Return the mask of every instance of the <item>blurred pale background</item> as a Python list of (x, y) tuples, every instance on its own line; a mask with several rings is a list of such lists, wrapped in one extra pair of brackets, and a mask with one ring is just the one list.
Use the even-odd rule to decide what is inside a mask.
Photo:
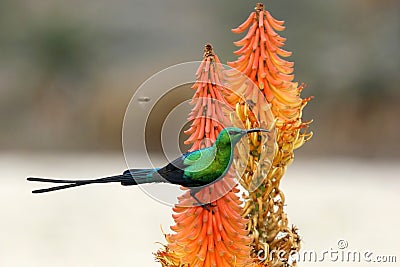
[[(126, 168), (121, 147), (121, 131), (124, 112), (135, 89), (151, 75), (173, 64), (201, 59), (203, 45), (210, 41), (223, 62), (233, 60), (234, 41), (239, 38), (229, 30), (242, 23), (257, 1), (104, 1), (1, 0), (0, 5), (0, 168), (0, 266), (158, 266), (151, 255), (159, 246), (156, 242), (164, 242), (160, 226), (166, 231), (172, 222), (170, 208), (154, 201), (137, 188), (122, 188), (118, 185), (95, 186), (38, 196), (30, 195), (34, 185), (25, 182), (26, 176), (67, 177), (95, 177), (117, 173)], [(294, 52), (296, 81), (308, 83), (303, 96), (316, 96), (304, 111), (304, 119), (315, 119), (311, 127), (315, 134), (314, 138), (296, 153), (295, 163), (289, 168), (282, 185), (287, 197), (287, 211), (291, 222), (299, 227), (305, 249), (320, 251), (337, 248), (338, 239), (346, 239), (351, 250), (372, 251), (377, 255), (396, 255), (400, 262), (400, 244), (397, 230), (400, 220), (396, 207), (400, 202), (399, 160), (400, 156), (399, 92), (400, 76), (400, 2), (395, 0), (275, 1), (263, 2), (276, 18), (285, 20), (287, 29), (282, 35), (288, 38), (286, 49)], [(322, 263), (302, 263), (301, 266), (353, 266), (357, 264), (326, 261)]]

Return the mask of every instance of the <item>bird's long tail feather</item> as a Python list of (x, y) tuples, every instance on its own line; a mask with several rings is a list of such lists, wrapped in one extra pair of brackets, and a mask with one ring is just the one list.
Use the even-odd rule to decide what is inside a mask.
[(116, 182), (120, 183), (125, 186), (156, 182), (153, 175), (156, 171), (155, 169), (130, 169), (132, 170), (127, 170), (121, 175), (107, 177), (95, 179), (83, 180), (56, 179), (41, 178), (31, 177), (27, 178), (28, 181), (40, 182), (55, 183), (65, 184), (61, 185), (42, 189), (33, 190), (32, 193), (42, 193), (60, 190), (75, 187), (89, 184), (102, 183), (109, 183)]

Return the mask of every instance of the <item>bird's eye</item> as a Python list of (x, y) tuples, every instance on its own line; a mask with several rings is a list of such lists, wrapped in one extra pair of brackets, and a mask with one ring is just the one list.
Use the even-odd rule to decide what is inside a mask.
[(227, 133), (229, 133), (229, 135), (235, 135), (239, 134), (239, 132), (235, 130), (231, 130)]

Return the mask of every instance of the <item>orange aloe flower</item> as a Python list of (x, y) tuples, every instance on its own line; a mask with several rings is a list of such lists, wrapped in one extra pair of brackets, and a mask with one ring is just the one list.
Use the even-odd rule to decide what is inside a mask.
[(196, 90), (196, 91), (190, 103), (194, 106), (187, 120), (192, 121), (191, 126), (185, 133), (191, 136), (183, 143), (188, 144), (193, 144), (189, 151), (193, 151), (202, 148), (210, 146), (214, 143), (220, 131), (226, 126), (230, 124), (224, 113), (223, 109), (229, 105), (221, 93), (225, 90), (220, 79), (222, 75), (222, 66), (217, 55), (213, 54), (212, 45), (208, 44), (205, 47), (204, 58), (199, 67), (196, 73), (197, 82), (191, 88)]
[[(249, 106), (254, 110), (261, 110), (266, 104), (259, 97), (260, 90), (269, 104), (275, 120), (276, 132), (276, 150), (269, 171), (264, 177), (262, 185), (255, 190), (249, 190), (250, 181), (254, 179), (254, 176), (259, 175), (254, 166), (258, 166), (262, 160), (261, 151), (263, 144), (255, 138), (255, 142), (251, 143), (251, 151), (257, 151), (251, 155), (241, 183), (249, 192), (245, 197), (244, 217), (249, 219), (248, 228), (250, 235), (254, 237), (252, 246), (254, 252), (262, 251), (266, 254), (264, 262), (259, 262), (260, 266), (282, 266), (288, 263), (290, 253), (300, 250), (300, 240), (295, 227), (289, 227), (287, 216), (284, 211), (285, 197), (279, 186), (287, 166), (294, 160), (294, 149), (298, 148), (311, 138), (312, 133), (306, 133), (303, 129), (307, 129), (309, 122), (302, 122), (302, 109), (311, 98), (301, 99), (300, 94), (304, 86), (293, 81), (293, 63), (285, 60), (291, 53), (282, 49), (286, 40), (276, 32), (285, 30), (283, 21), (276, 20), (265, 8), (263, 4), (258, 3), (255, 9), (244, 23), (232, 31), (237, 34), (247, 31), (243, 38), (234, 44), (241, 47), (234, 53), (240, 57), (235, 61), (227, 64), (246, 75), (258, 86), (240, 86), (243, 79), (233, 71), (225, 71), (226, 75), (232, 84), (238, 84), (234, 89), (236, 93), (226, 97), (227, 101), (236, 105), (236, 112), (247, 127), (254, 127), (260, 123), (260, 115), (248, 112)], [(278, 258), (278, 255), (273, 251), (286, 252), (285, 257)], [(247, 100), (245, 104), (240, 99), (241, 95)]]
[[(284, 21), (277, 20), (266, 10), (264, 10), (264, 4), (258, 3), (256, 7), (256, 11), (252, 12), (246, 21), (236, 28), (231, 31), (235, 33), (241, 33), (248, 29), (247, 34), (240, 40), (233, 44), (242, 47), (233, 53), (240, 56), (236, 61), (227, 63), (232, 67), (244, 73), (252, 80), (253, 80), (265, 96), (268, 102), (272, 104), (272, 109), (277, 119), (283, 122), (287, 122), (299, 119), (301, 116), (300, 111), (311, 98), (301, 99), (300, 94), (305, 85), (299, 85), (295, 82), (292, 82), (294, 78), (293, 71), (293, 63), (282, 58), (289, 57), (292, 53), (282, 49), (287, 38), (282, 37), (275, 31), (281, 31), (285, 30)], [(234, 98), (229, 100), (235, 102)]]
[[(179, 203), (173, 208), (175, 213), (173, 217), (175, 225), (170, 227), (175, 233), (165, 235), (168, 244), (161, 250), (156, 253), (157, 260), (161, 262), (162, 266), (195, 267), (252, 266), (250, 255), (250, 244), (252, 240), (246, 229), (247, 220), (241, 216), (243, 210), (241, 206), (242, 202), (237, 195), (238, 191), (236, 183), (229, 174), (221, 180), (200, 191), (196, 196), (205, 203), (212, 202), (207, 208), (196, 206), (190, 206), (193, 201), (188, 191), (178, 199)], [(212, 145), (221, 130), (229, 121), (222, 110), (225, 101), (222, 96), (221, 75), (222, 68), (218, 58), (212, 50), (212, 46), (208, 44), (205, 48), (204, 58), (196, 74), (197, 80), (193, 87), (196, 91), (192, 103), (194, 107), (188, 119), (194, 121), (186, 133), (191, 135), (185, 143), (192, 144), (191, 151), (205, 146)]]

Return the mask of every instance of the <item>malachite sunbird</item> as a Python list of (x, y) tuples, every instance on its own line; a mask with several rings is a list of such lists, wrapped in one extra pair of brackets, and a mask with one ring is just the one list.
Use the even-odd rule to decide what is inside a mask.
[(103, 183), (118, 182), (124, 186), (151, 183), (160, 183), (167, 182), (189, 188), (191, 196), (202, 205), (195, 195), (202, 187), (218, 180), (226, 174), (232, 163), (234, 147), (239, 142), (241, 138), (247, 134), (255, 132), (269, 132), (268, 130), (257, 128), (246, 130), (234, 127), (230, 127), (222, 129), (216, 140), (212, 146), (186, 153), (161, 168), (147, 169), (131, 169), (124, 171), (122, 175), (101, 178), (88, 180), (75, 180), (53, 179), (30, 177), (26, 180), (33, 181), (55, 183), (64, 183), (65, 185), (56, 186), (32, 191), (34, 193), (42, 193), (95, 183)]

